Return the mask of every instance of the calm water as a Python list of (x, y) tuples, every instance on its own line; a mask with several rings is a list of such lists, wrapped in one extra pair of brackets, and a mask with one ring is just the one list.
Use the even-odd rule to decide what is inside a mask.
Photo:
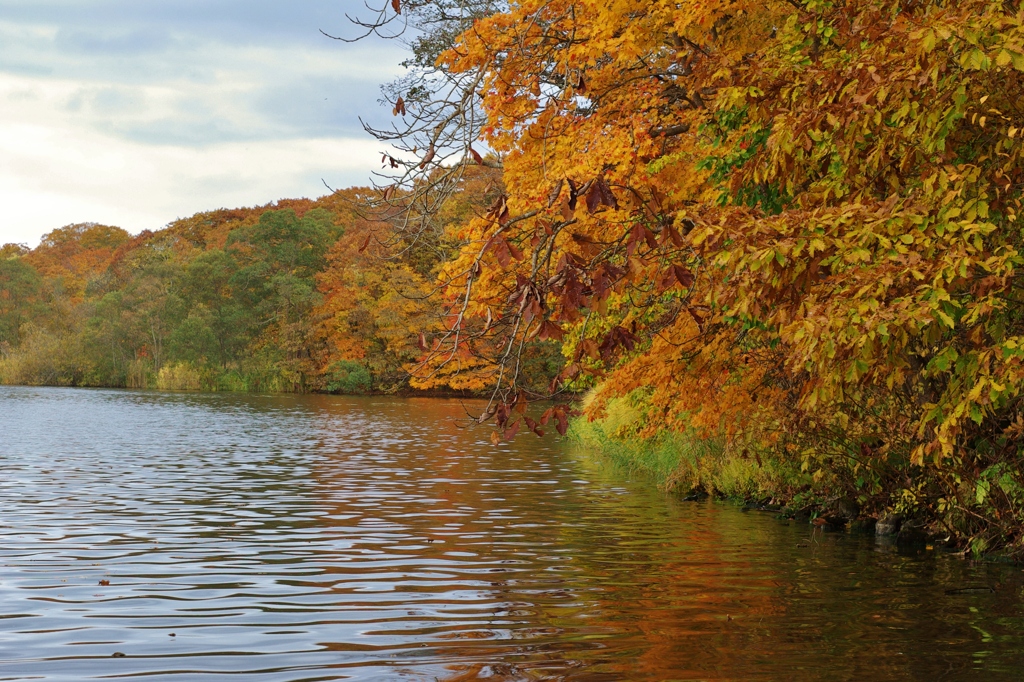
[(135, 392), (0, 388), (0, 680), (324, 680), (347, 679), (467, 680), (870, 679), (1024, 679), (1024, 572), (1019, 568), (971, 563), (923, 549), (898, 550), (863, 536), (830, 534), (723, 504), (692, 504), (658, 492), (551, 438), (520, 437), (511, 445), (491, 447), (486, 430), (461, 430), (459, 403), (424, 399), (187, 395)]

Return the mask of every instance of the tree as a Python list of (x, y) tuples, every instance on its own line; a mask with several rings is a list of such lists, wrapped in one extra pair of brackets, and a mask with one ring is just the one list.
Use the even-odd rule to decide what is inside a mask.
[(316, 289), (316, 275), (325, 267), (328, 250), (344, 231), (326, 209), (314, 208), (300, 217), (292, 208), (264, 212), (256, 225), (237, 229), (229, 235), (225, 250), (240, 264), (230, 281), (235, 297), (256, 315), (256, 326), (262, 334), (259, 344), (268, 360), (291, 381), (301, 391), (318, 368), (315, 358), (317, 338), (310, 314), (322, 300)]
[(22, 326), (39, 314), (42, 308), (41, 292), (42, 281), (37, 272), (20, 257), (0, 257), (0, 348), (18, 347), (21, 339), (20, 332)]
[(217, 249), (200, 253), (185, 265), (176, 286), (176, 294), (180, 304), (176, 317), (178, 321), (169, 338), (170, 352), (173, 359), (200, 364), (208, 363), (222, 367), (238, 360), (251, 340), (256, 326), (252, 311), (234, 295), (232, 283), (239, 267), (232, 255), (225, 251)]
[(79, 302), (85, 296), (86, 288), (104, 273), (116, 249), (130, 240), (130, 235), (121, 228), (91, 223), (82, 223), (65, 226), (44, 235), (39, 246), (24, 257), (43, 277), (56, 285), (55, 294), (67, 296)]
[[(873, 0), (752, 2), (744, 0), (594, 3), (546, 0), (516, 3), (475, 22), (437, 62), (457, 83), (469, 82), (486, 117), (480, 139), (503, 164), (505, 196), (464, 230), (466, 246), (443, 274), (453, 323), (435, 355), (457, 355), (460, 345), (491, 335), (505, 383), (494, 418), (502, 429), (518, 417), (509, 407), (520, 399), (521, 351), (528, 338), (561, 338), (571, 361), (559, 385), (578, 388), (583, 374), (601, 376), (595, 415), (609, 398), (643, 388), (649, 395), (648, 429), (697, 429), (786, 450), (835, 493), (861, 494), (869, 503), (930, 512), (981, 542), (1012, 539), (1016, 531), (998, 521), (1017, 507), (1024, 485), (1017, 459), (1021, 433), (1012, 429), (1021, 393), (1019, 290), (1022, 96), (1024, 18), (1017, 3)], [(984, 511), (962, 500), (964, 481), (984, 492), (993, 467), (1017, 472), (1002, 481), (1001, 498)], [(430, 146), (417, 145), (424, 177), (433, 163)]]

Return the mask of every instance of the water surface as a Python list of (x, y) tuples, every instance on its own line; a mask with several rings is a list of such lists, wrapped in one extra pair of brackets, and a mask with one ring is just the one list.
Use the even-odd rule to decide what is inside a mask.
[(492, 447), (487, 430), (459, 428), (465, 413), (459, 402), (424, 399), (211, 395), (0, 387), (0, 680), (322, 680), (707, 680), (1024, 679), (1024, 575), (1020, 568), (969, 562), (933, 551), (875, 543), (874, 537), (823, 532), (721, 503), (685, 503), (553, 438), (518, 437), (514, 443)]

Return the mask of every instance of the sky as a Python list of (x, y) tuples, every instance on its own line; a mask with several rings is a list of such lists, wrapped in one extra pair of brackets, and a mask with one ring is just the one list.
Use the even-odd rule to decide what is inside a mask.
[(327, 193), (324, 182), (333, 187), (365, 185), (379, 164), (381, 145), (363, 132), (358, 116), (379, 123), (391, 113), (378, 104), (381, 84), (401, 74), (402, 46), (395, 41), (369, 40), (349, 45), (320, 34), (356, 35), (344, 14), (370, 16), (361, 0), (0, 0), (0, 241), (37, 245), (42, 234), (70, 223), (93, 222), (119, 226), (133, 233), (162, 227), (176, 219), (206, 210), (266, 204), (281, 198), (317, 197)]

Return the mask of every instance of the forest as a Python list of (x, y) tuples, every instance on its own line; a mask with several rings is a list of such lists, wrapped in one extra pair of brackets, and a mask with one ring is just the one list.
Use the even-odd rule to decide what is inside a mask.
[(735, 496), (812, 514), (828, 525), (877, 521), (888, 531), (937, 537), (965, 551), (1024, 554), (1024, 363), (1021, 205), (1024, 122), (1024, 13), (1016, 0), (682, 0), (646, 2), (392, 0), (356, 25), (370, 40), (408, 35), (407, 75), (382, 88), (395, 124), (373, 132), (386, 146), (378, 186), (255, 209), (204, 213), (135, 238), (112, 226), (76, 225), (52, 232), (32, 252), (8, 244), (0, 262), (0, 379), (6, 382), (225, 390), (336, 391), (461, 391), (490, 398), (478, 420), (492, 424), (495, 443), (554, 425), (681, 490)]
[[(408, 251), (400, 258), (383, 257), (372, 237), (387, 230), (387, 215), (362, 211), (365, 190), (346, 190), (318, 200), (282, 200), (266, 207), (206, 212), (172, 223), (162, 230), (133, 235), (115, 226), (74, 224), (49, 232), (35, 250), (9, 243), (0, 250), (0, 382), (11, 384), (143, 388), (173, 390), (362, 393), (399, 393), (411, 391), (410, 378), (421, 355), (420, 338), (438, 324), (433, 281), (450, 245), (441, 240)], [(450, 220), (458, 220), (484, 192), (481, 178), (466, 181), (467, 194), (449, 201)], [(472, 395), (487, 384), (467, 374), (434, 387), (433, 392)], [(558, 348), (552, 347), (536, 369), (550, 380), (560, 369)]]

